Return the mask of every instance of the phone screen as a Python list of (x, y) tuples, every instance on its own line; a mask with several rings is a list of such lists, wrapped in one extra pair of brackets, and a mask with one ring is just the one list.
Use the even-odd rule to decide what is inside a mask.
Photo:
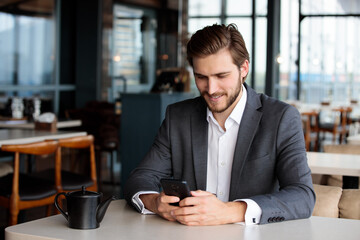
[[(180, 198), (180, 200), (184, 199), (184, 198), (192, 196), (191, 195), (190, 190), (188, 186), (186, 181), (174, 179), (162, 179), (160, 180), (164, 193), (167, 195), (172, 196), (176, 196)], [(178, 203), (174, 204), (171, 205), (178, 205)]]

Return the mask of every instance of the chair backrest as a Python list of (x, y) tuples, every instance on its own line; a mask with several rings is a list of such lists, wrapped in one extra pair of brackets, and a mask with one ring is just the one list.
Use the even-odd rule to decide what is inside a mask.
[(56, 153), (57, 149), (58, 149), (58, 145), (57, 141), (51, 140), (49, 141), (45, 141), (26, 144), (10, 145), (2, 145), (1, 148), (2, 151), (10, 152), (14, 152), (15, 153), (14, 162), (14, 173), (17, 179), (18, 179), (19, 172), (19, 168), (20, 154), (42, 155), (46, 155), (54, 153)]
[(84, 148), (89, 148), (93, 145), (94, 141), (94, 137), (92, 135), (88, 135), (86, 136), (82, 136), (69, 138), (59, 139), (58, 142), (59, 146), (62, 147), (79, 149)]
[[(57, 151), (58, 147), (58, 142), (53, 140), (49, 141), (45, 141), (33, 143), (26, 144), (10, 145), (2, 145), (1, 148), (2, 151), (11, 152), (15, 153), (13, 164), (13, 173), (11, 186), (10, 197), (2, 197), (1, 201), (0, 201), (2, 205), (9, 208), (9, 225), (13, 225), (17, 223), (19, 210), (28, 208), (48, 205), (53, 203), (56, 191), (52, 184), (46, 184), (42, 187), (43, 182), (36, 181), (31, 183), (27, 182), (25, 184), (28, 192), (23, 195), (28, 195), (23, 199), (27, 198), (26, 200), (22, 200), (20, 196), (20, 189), (25, 187), (20, 185), (20, 154), (40, 155), (44, 155), (55, 154), (55, 166), (58, 159)], [(34, 192), (34, 196), (28, 197), (32, 194), (28, 184), (37, 188)], [(54, 179), (58, 185), (57, 179), (59, 179), (59, 174), (56, 169)], [(26, 181), (34, 181), (27, 176)], [(48, 215), (50, 213), (48, 210)], [(39, 192), (43, 191), (43, 193)]]
[(329, 123), (334, 124), (334, 127), (336, 127), (341, 124), (341, 111), (336, 109), (332, 109), (331, 107), (322, 107), (319, 113), (319, 118), (318, 120), (320, 125)]
[(60, 177), (59, 181), (56, 181), (60, 184), (56, 186), (58, 189), (62, 189), (61, 182), (61, 149), (64, 148), (79, 149), (83, 149), (87, 148), (89, 149), (90, 157), (90, 177), (94, 185), (93, 189), (97, 191), (97, 178), (96, 169), (95, 154), (94, 139), (93, 135), (89, 135), (85, 136), (81, 136), (69, 138), (59, 139), (58, 142), (59, 145), (57, 153), (58, 154), (57, 163), (60, 167), (56, 168)]
[(302, 124), (304, 135), (306, 150), (309, 151), (311, 139), (310, 134), (311, 128), (309, 118), (308, 120), (307, 116), (302, 116)]
[(2, 145), (1, 148), (2, 151), (13, 152), (17, 153), (16, 152), (24, 154), (41, 155), (50, 154), (55, 152), (58, 146), (58, 145), (57, 141), (51, 140), (49, 141), (45, 141), (33, 143), (26, 144), (10, 145)]

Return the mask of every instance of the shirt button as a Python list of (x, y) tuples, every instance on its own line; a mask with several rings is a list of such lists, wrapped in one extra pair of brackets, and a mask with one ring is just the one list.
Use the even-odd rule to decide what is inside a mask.
[(225, 162), (221, 162), (221, 166), (225, 166)]
[(219, 192), (219, 195), (223, 195), (223, 192)]

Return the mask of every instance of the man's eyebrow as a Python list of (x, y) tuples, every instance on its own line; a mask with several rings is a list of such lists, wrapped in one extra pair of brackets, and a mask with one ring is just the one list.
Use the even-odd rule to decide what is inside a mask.
[[(212, 76), (225, 75), (230, 73), (230, 71), (226, 71), (228, 72), (222, 72), (211, 74), (209, 75)], [(194, 72), (194, 75), (205, 76), (206, 76), (208, 75), (204, 75), (200, 73)]]

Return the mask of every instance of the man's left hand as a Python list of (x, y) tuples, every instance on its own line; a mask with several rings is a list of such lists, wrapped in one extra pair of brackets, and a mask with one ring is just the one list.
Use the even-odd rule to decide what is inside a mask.
[(171, 211), (172, 216), (178, 221), (183, 224), (188, 225), (218, 225), (223, 224), (240, 222), (244, 222), (247, 205), (245, 202), (227, 202), (225, 203), (216, 198), (214, 194), (204, 191), (197, 190), (199, 191), (191, 191), (192, 197), (184, 198), (179, 204), (180, 208), (175, 210)]

